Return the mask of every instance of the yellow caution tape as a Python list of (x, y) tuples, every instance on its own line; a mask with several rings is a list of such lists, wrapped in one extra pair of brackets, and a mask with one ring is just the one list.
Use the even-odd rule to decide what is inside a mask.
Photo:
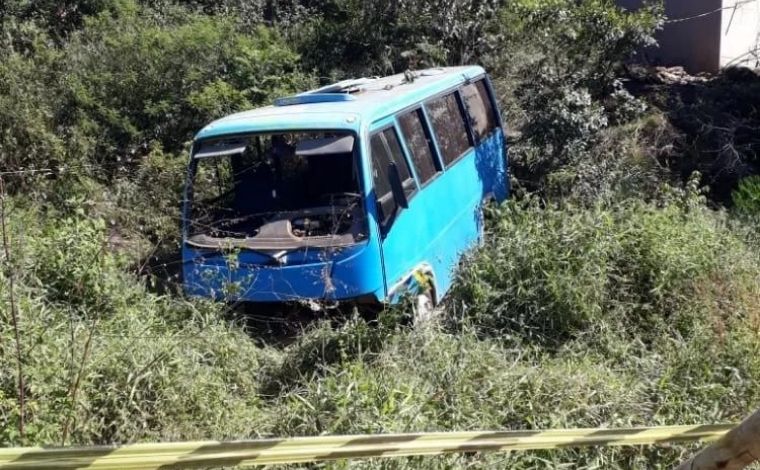
[(618, 429), (581, 429), (538, 431), (499, 431), (307, 437), (224, 442), (208, 441), (175, 443), (135, 444), (120, 446), (101, 446), (78, 448), (45, 448), (37, 447), (0, 449), (0, 470), (41, 469), (140, 470), (216, 466), (263, 465), (311, 462), (355, 458), (417, 456), (467, 452), (529, 450), (592, 446), (621, 446), (658, 444), (717, 439), (732, 429), (734, 425), (700, 425)]

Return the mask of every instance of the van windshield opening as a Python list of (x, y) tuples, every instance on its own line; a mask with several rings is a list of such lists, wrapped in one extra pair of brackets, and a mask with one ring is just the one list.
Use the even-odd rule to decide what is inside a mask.
[(193, 155), (189, 198), (188, 243), (200, 247), (217, 248), (230, 245), (265, 250), (291, 249), (309, 246), (326, 247), (350, 245), (366, 238), (366, 224), (359, 181), (356, 143), (353, 134), (333, 132), (293, 132), (261, 134), (203, 141), (197, 145)]

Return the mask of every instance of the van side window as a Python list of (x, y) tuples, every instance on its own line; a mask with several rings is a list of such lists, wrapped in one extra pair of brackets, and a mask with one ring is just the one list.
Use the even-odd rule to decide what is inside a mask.
[(404, 155), (394, 128), (389, 128), (382, 132), (391, 153), (392, 160), (396, 163), (407, 198), (410, 198), (412, 194), (416, 191), (416, 184), (411, 174), (408, 163)]
[(423, 123), (423, 118), (420, 109), (406, 113), (398, 118), (403, 137), (411, 154), (412, 161), (422, 186), (440, 171), (432, 150)]
[(393, 196), (389, 177), (388, 168), (391, 162), (395, 162), (406, 193), (408, 197), (416, 191), (416, 183), (412, 177), (407, 163), (404, 157), (397, 137), (394, 128), (389, 128), (373, 135), (370, 140), (371, 154), (373, 169), (373, 179), (380, 221), (383, 226), (392, 218), (399, 209)]
[(494, 110), (486, 85), (485, 80), (482, 79), (474, 83), (468, 84), (462, 87), (461, 92), (464, 102), (468, 112), (471, 125), (478, 140), (482, 140), (493, 130), (497, 127), (497, 121)]
[(390, 157), (386, 148), (381, 134), (375, 134), (371, 139), (371, 154), (373, 169), (373, 179), (376, 197), (379, 202), (387, 196), (391, 195), (391, 187), (387, 171), (390, 161)]
[(425, 104), (431, 119), (432, 127), (441, 152), (444, 163), (447, 167), (470, 148), (470, 144), (464, 119), (455, 93), (449, 94), (432, 100)]

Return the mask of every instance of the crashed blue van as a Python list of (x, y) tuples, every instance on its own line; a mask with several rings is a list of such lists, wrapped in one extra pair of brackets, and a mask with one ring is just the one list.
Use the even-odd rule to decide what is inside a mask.
[(453, 272), (463, 253), (477, 244), (483, 234), (483, 204), (506, 199), (509, 190), (506, 144), (499, 111), (486, 71), (477, 65), (423, 70), (385, 77), (349, 80), (274, 101), (274, 105), (228, 116), (206, 126), (194, 137), (183, 206), (183, 283), (188, 295), (243, 302), (324, 302), (393, 303), (408, 293), (435, 305), (452, 285)]

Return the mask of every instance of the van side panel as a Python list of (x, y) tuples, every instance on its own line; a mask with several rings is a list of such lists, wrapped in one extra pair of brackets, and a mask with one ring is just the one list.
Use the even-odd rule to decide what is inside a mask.
[(402, 210), (382, 245), (388, 286), (394, 286), (404, 280), (412, 270), (423, 264), (431, 265), (435, 278), (436, 297), (441, 298), (449, 289), (453, 281), (454, 271), (461, 255), (476, 244), (482, 232), (480, 212), (483, 198), (491, 195), (498, 201), (504, 200), (508, 191), (505, 180), (506, 168), (503, 154), (504, 140), (501, 130), (497, 130), (475, 149), (469, 152), (412, 198), (408, 209)]
[[(392, 290), (393, 286), (398, 286), (416, 269), (423, 265), (430, 265), (433, 269), (436, 296), (439, 300), (450, 288), (453, 282), (456, 268), (462, 254), (476, 245), (483, 231), (481, 211), (484, 200), (491, 199), (500, 202), (506, 199), (509, 189), (504, 135), (501, 128), (497, 128), (477, 145), (419, 191), (409, 202), (409, 207), (401, 211), (382, 243), (386, 282), (389, 287), (389, 301), (396, 301), (397, 297)], [(407, 157), (409, 152), (405, 146)]]
[(436, 295), (441, 296), (450, 288), (452, 277), (452, 269), (460, 253), (477, 240), (477, 218), (472, 208), (479, 204), (481, 192), (477, 186), (475, 159), (470, 154), (432, 181), (410, 201), (408, 208), (400, 213), (383, 244), (383, 253), (386, 269), (387, 282), (390, 287), (402, 281), (414, 268), (423, 263), (429, 264), (433, 270), (435, 281)]

